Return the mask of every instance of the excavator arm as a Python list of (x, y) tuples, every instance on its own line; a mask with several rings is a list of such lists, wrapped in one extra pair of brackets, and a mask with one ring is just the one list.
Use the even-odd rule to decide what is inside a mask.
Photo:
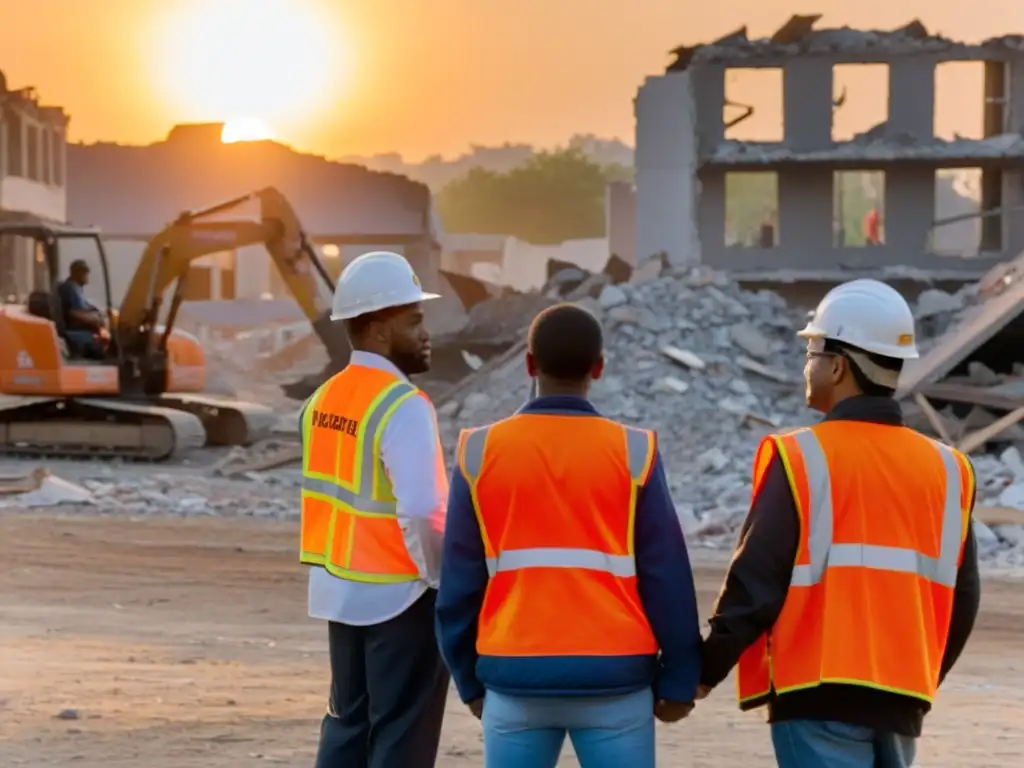
[[(333, 293), (333, 282), (306, 236), (291, 205), (277, 189), (267, 188), (199, 211), (183, 213), (149, 242), (126, 292), (117, 319), (117, 336), (123, 355), (139, 369), (143, 379), (158, 378), (166, 345), (189, 278), (191, 263), (205, 256), (257, 244), (264, 246), (289, 290), (326, 348), (334, 369), (338, 370), (347, 363), (351, 349), (343, 331), (329, 320), (330, 309), (324, 297)], [(217, 218), (253, 202), (259, 203), (259, 220), (236, 219), (224, 220)], [(163, 325), (165, 329), (162, 334), (155, 333), (163, 312), (165, 296), (170, 285), (176, 285)]]

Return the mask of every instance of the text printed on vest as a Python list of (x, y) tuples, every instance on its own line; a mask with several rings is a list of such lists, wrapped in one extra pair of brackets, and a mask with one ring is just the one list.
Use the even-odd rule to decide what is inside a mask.
[[(376, 457), (374, 450), (374, 439), (384, 419), (399, 402), (415, 393), (417, 389), (404, 381), (390, 387), (372, 410), (361, 429), (357, 429), (356, 470), (353, 483), (349, 486), (339, 483), (337, 479), (305, 471), (302, 489), (303, 493), (318, 496), (343, 505), (357, 514), (397, 515), (397, 501), (376, 499), (373, 494)], [(359, 425), (359, 420), (348, 419), (347, 422)]]
[(313, 409), (312, 424), (315, 427), (328, 429), (339, 432), (344, 432), (351, 436), (357, 436), (359, 428), (359, 420), (345, 417), (338, 414), (325, 412)]

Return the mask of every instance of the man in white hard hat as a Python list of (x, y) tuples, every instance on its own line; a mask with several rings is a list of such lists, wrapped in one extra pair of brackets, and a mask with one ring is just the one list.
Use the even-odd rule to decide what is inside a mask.
[(912, 311), (896, 290), (875, 280), (854, 280), (830, 290), (800, 335), (807, 340), (805, 375), (807, 405), (826, 415), (817, 425), (765, 438), (755, 456), (752, 504), (710, 623), (712, 629), (704, 645), (701, 695), (705, 695), (737, 665), (738, 699), (743, 711), (767, 704), (777, 764), (783, 768), (892, 768), (912, 765), (923, 722), (941, 683), (961, 653), (973, 628), (980, 597), (976, 545), (971, 526), (975, 475), (967, 456), (904, 426), (894, 393), (904, 361), (918, 357)]
[(434, 604), (438, 584), (447, 484), (434, 409), (428, 398), (407, 377), (429, 370), (431, 350), (421, 303), (439, 296), (424, 291), (410, 264), (399, 254), (375, 251), (356, 258), (340, 275), (333, 301), (332, 320), (344, 323), (354, 351), (347, 367), (320, 387), (306, 404), (302, 412), (303, 462), (301, 561), (309, 566), (309, 616), (328, 621), (331, 685), (328, 711), (322, 722), (316, 768), (429, 768), (435, 764), (449, 679), (434, 635)]

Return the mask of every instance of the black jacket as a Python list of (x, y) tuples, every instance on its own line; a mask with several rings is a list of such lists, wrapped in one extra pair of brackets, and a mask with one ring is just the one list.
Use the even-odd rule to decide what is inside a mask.
[[(711, 631), (703, 646), (702, 684), (713, 688), (725, 678), (747, 648), (774, 625), (786, 599), (799, 540), (799, 520), (782, 462), (774, 457), (742, 529), (737, 548), (710, 621)], [(769, 722), (799, 719), (838, 721), (918, 737), (929, 705), (918, 699), (859, 686), (824, 684), (814, 688), (777, 695), (773, 693), (768, 702)], [(962, 563), (958, 573), (949, 635), (941, 668), (940, 683), (958, 659), (972, 631), (980, 603), (980, 581), (975, 537), (970, 527), (966, 540)], [(855, 420), (896, 425), (903, 423), (899, 404), (891, 398), (862, 396), (843, 401), (826, 416), (826, 420)]]

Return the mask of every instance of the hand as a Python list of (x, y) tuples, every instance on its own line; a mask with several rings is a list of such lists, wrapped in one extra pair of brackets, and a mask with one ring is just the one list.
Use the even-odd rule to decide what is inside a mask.
[(685, 718), (691, 713), (694, 708), (694, 702), (681, 702), (659, 699), (655, 701), (654, 713), (655, 717), (662, 722), (667, 723), (673, 723)]
[(483, 697), (467, 703), (467, 707), (476, 719), (480, 720), (482, 716), (484, 701)]
[(712, 690), (710, 686), (703, 685), (699, 685), (696, 693), (695, 698), (697, 701), (705, 699), (709, 695)]

